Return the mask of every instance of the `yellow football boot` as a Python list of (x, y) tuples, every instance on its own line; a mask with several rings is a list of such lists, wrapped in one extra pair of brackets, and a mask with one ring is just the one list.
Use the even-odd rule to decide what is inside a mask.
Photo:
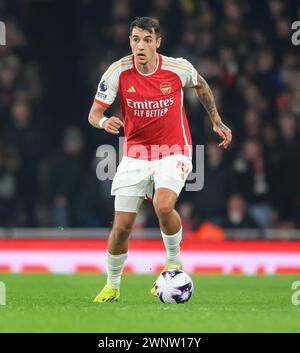
[(119, 289), (116, 289), (111, 286), (112, 285), (106, 284), (102, 290), (100, 292), (95, 298), (93, 301), (94, 303), (98, 303), (109, 302), (118, 301), (120, 294), (120, 293)]

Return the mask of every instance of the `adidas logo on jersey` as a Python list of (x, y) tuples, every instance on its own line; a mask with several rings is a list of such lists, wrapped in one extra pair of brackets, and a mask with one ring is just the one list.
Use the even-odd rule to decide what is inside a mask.
[(134, 87), (135, 86), (132, 86), (128, 88), (126, 92), (135, 93), (136, 91)]

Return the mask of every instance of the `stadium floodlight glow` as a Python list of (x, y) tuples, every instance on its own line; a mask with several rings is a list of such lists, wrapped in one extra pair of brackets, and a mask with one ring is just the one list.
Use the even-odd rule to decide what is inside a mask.
[(6, 27), (4, 22), (0, 21), (0, 45), (6, 45)]

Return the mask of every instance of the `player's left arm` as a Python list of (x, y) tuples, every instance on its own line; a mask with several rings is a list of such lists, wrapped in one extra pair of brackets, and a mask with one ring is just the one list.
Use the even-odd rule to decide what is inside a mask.
[(208, 114), (213, 125), (213, 130), (224, 140), (218, 146), (223, 146), (226, 150), (230, 144), (232, 140), (232, 133), (230, 128), (223, 123), (219, 114), (216, 106), (214, 97), (212, 92), (208, 84), (204, 78), (198, 73), (198, 84), (194, 87), (199, 98), (202, 104), (205, 108)]

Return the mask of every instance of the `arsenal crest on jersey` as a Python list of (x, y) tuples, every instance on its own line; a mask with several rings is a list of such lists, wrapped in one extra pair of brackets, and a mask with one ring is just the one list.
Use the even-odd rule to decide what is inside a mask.
[(170, 82), (164, 82), (160, 84), (160, 89), (162, 93), (166, 95), (171, 93), (172, 86)]

